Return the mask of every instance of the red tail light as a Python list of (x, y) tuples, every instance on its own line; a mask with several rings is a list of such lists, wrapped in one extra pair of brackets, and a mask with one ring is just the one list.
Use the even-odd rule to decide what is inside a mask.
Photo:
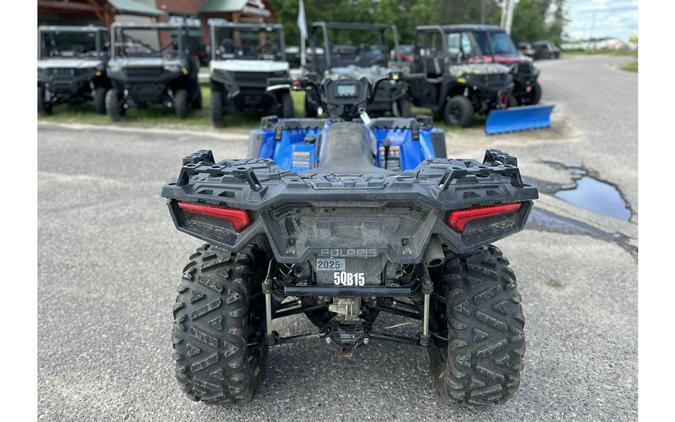
[(250, 225), (252, 221), (247, 211), (243, 210), (223, 207), (181, 202), (177, 202), (180, 209), (188, 213), (204, 215), (228, 221), (232, 224), (233, 228), (236, 232), (240, 232)]
[(447, 224), (459, 233), (463, 233), (465, 227), (468, 222), (498, 215), (501, 215), (513, 213), (517, 211), (521, 208), (521, 203), (511, 203), (509, 204), (504, 204), (451, 211), (447, 218)]

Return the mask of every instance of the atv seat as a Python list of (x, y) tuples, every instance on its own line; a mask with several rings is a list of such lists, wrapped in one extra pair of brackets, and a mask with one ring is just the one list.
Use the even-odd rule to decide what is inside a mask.
[(373, 160), (373, 153), (365, 126), (355, 122), (335, 122), (328, 129), (324, 146), (320, 152), (320, 163), (316, 168), (304, 173), (306, 174), (329, 173), (339, 175), (382, 174), (390, 174), (391, 172), (376, 166)]

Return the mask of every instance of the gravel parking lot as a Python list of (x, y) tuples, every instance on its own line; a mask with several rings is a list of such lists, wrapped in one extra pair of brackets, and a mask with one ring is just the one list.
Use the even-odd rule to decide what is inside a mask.
[[(247, 135), (243, 132), (171, 128), (147, 130), (132, 128), (39, 124), (39, 197), (38, 374), (39, 416), (42, 421), (83, 421), (152, 420), (161, 421), (254, 420), (469, 420), (504, 421), (579, 420), (637, 420), (637, 75), (617, 68), (626, 58), (579, 57), (541, 63), (545, 102), (557, 103), (554, 130), (487, 138), (477, 130), (448, 133), (448, 151), (452, 156), (482, 159), (484, 148), (500, 147), (518, 156), (523, 173), (543, 188), (533, 220), (525, 231), (498, 243), (518, 274), (526, 321), (527, 354), (521, 389), (514, 399), (498, 407), (475, 409), (442, 403), (432, 387), (425, 350), (415, 347), (374, 342), (358, 350), (350, 362), (319, 340), (271, 348), (267, 378), (253, 403), (232, 408), (206, 406), (186, 400), (175, 382), (170, 336), (172, 321), (171, 311), (182, 268), (200, 242), (176, 231), (159, 192), (163, 183), (177, 175), (182, 157), (202, 148), (213, 149), (216, 159), (243, 156)], [(633, 213), (628, 222), (593, 213), (553, 197), (554, 189), (575, 185), (569, 167), (579, 167), (617, 188)], [(310, 330), (310, 323), (300, 316), (274, 323), (281, 334)], [(400, 321), (388, 316), (377, 324), (390, 325)], [(417, 326), (400, 328), (412, 333)]]

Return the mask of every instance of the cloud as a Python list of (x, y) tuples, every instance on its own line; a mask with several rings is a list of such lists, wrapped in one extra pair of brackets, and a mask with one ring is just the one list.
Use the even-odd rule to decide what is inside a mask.
[(632, 33), (637, 33), (638, 25), (638, 0), (568, 0), (566, 4), (567, 10), (566, 14), (569, 21), (565, 29), (566, 33), (572, 38), (587, 38), (592, 31), (592, 37), (618, 37), (627, 41)]

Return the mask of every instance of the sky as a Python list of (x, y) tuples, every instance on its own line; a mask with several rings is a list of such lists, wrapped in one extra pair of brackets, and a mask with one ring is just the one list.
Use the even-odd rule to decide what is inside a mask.
[[(569, 21), (565, 28), (565, 33), (572, 39), (587, 39), (593, 26), (592, 37), (617, 37), (627, 41), (631, 35), (638, 33), (638, 0), (567, 0), (565, 4), (567, 9), (566, 15)], [(595, 14), (595, 25), (593, 25), (593, 18)]]

